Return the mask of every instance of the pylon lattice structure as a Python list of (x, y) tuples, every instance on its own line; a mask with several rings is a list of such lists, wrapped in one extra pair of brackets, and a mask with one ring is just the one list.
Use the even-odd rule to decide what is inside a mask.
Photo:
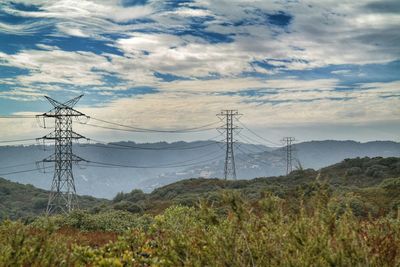
[(286, 175), (290, 174), (292, 172), (293, 168), (293, 154), (294, 150), (293, 143), (295, 140), (295, 138), (293, 137), (286, 137), (282, 139), (282, 141), (285, 145), (286, 163)]
[(234, 122), (242, 114), (239, 114), (238, 110), (223, 110), (217, 115), (223, 123), (224, 121), (224, 125), (218, 128), (219, 131), (226, 134), (225, 145), (226, 143), (226, 152), (224, 168), (224, 180), (231, 179), (236, 180), (236, 172), (234, 152), (234, 142), (235, 144), (234, 133), (240, 129)]
[(89, 118), (89, 117), (73, 108), (83, 95), (82, 95), (63, 103), (61, 103), (49, 97), (45, 98), (55, 107), (48, 112), (37, 116), (38, 119), (43, 118), (43, 127), (46, 128), (46, 118), (54, 118), (54, 131), (38, 139), (44, 142), (47, 140), (54, 140), (55, 152), (51, 155), (40, 162), (44, 165), (47, 163), (54, 163), (54, 174), (46, 212), (49, 215), (55, 213), (67, 213), (78, 207), (75, 184), (73, 173), (73, 164), (84, 160), (76, 155), (72, 151), (72, 146), (73, 140), (86, 139), (85, 137), (73, 131), (72, 126), (73, 119), (77, 119), (81, 117)]

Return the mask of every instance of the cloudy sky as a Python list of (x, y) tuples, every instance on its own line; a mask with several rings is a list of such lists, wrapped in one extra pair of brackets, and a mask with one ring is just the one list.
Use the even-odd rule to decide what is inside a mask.
[[(229, 0), (172, 0), (166, 1), (144, 0), (36, 0), (14, 1), (2, 0), (0, 6), (0, 115), (47, 112), (52, 106), (42, 97), (46, 94), (63, 102), (84, 92), (77, 108), (91, 116), (115, 122), (149, 128), (168, 129), (194, 127), (218, 121), (215, 115), (222, 109), (238, 109), (243, 115), (241, 119), (243, 123), (269, 140), (277, 142), (284, 136), (293, 136), (302, 141), (317, 139), (390, 140), (400, 140), (400, 1), (313, 0), (309, 1)], [(176, 135), (118, 132), (78, 125), (78, 130), (91, 137), (106, 140), (128, 139), (139, 141), (206, 139), (216, 135), (216, 131)], [(27, 119), (0, 119), (0, 136), (4, 139), (36, 137), (42, 133), (34, 121)]]

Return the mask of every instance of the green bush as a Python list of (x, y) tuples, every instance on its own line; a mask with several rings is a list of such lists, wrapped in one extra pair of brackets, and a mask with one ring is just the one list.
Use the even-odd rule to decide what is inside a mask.
[[(357, 195), (336, 196), (323, 186), (316, 184), (310, 187), (299, 203), (299, 210), (295, 212), (287, 209), (288, 201), (266, 192), (258, 202), (249, 202), (238, 192), (225, 192), (221, 195), (218, 209), (205, 200), (200, 201), (196, 207), (173, 206), (156, 216), (138, 216), (127, 212), (111, 211), (95, 214), (78, 211), (66, 216), (56, 216), (39, 220), (30, 225), (7, 221), (0, 224), (0, 262), (6, 266), (400, 266), (400, 218), (383, 217), (358, 219), (352, 211), (352, 206), (360, 204)], [(118, 237), (100, 245), (89, 245), (84, 242), (89, 237), (96, 240), (110, 230), (119, 232)], [(67, 235), (62, 233), (62, 226), (86, 231), (71, 232)], [(91, 231), (96, 231), (94, 236), (90, 236)]]
[(111, 210), (94, 214), (93, 214), (84, 211), (76, 210), (67, 215), (57, 215), (49, 217), (38, 217), (32, 224), (34, 227), (45, 228), (51, 225), (57, 228), (75, 228), (84, 231), (94, 231), (115, 232), (122, 233), (133, 228), (148, 228), (148, 226), (151, 221), (148, 216), (140, 216), (124, 211), (117, 211)]

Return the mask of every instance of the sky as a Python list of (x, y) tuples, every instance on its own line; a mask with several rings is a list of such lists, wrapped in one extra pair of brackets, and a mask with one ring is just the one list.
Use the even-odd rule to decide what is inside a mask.
[[(342, 0), (279, 1), (255, 0), (169, 0), (165, 1), (145, 0), (35, 0), (15, 1), (1, 0), (0, 5), (0, 115), (36, 114), (48, 111), (52, 107), (43, 96), (49, 96), (63, 102), (84, 93), (76, 108), (92, 117), (145, 128), (178, 129), (195, 127), (219, 121), (215, 115), (223, 109), (237, 109), (242, 115), (240, 121), (266, 139), (276, 143), (286, 136), (293, 136), (300, 141), (333, 139), (362, 141), (381, 140), (399, 141), (400, 127), (400, 6), (399, 0), (366, 1)], [(207, 139), (217, 135), (216, 129), (198, 133), (172, 134), (119, 132), (75, 123), (74, 128), (86, 136), (108, 141), (127, 140), (142, 142)], [(48, 130), (41, 129), (33, 119), (0, 119), (0, 140), (39, 137)]]

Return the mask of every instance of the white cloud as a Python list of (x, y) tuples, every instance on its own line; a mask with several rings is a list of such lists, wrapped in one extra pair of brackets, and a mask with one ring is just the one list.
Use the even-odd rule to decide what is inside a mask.
[(331, 71), (332, 74), (346, 75), (351, 73), (351, 70), (345, 69), (341, 70), (339, 70)]
[[(341, 86), (338, 79), (302, 80), (296, 77), (279, 79), (243, 77), (243, 72), (257, 72), (269, 75), (284, 69), (302, 70), (338, 64), (386, 63), (400, 58), (399, 38), (400, 14), (384, 14), (363, 10), (364, 6), (371, 1), (302, 1), (276, 2), (258, 0), (238, 1), (215, 1), (201, 0), (185, 4), (174, 10), (163, 10), (163, 1), (152, 1), (147, 5), (124, 8), (119, 1), (92, 1), (63, 0), (59, 1), (24, 1), (42, 5), (39, 12), (18, 11), (9, 6), (3, 11), (16, 15), (41, 20), (41, 22), (17, 24), (0, 23), (0, 30), (13, 34), (32, 34), (49, 25), (54, 25), (57, 30), (46, 37), (63, 36), (82, 37), (108, 41), (113, 47), (122, 51), (124, 55), (75, 51), (64, 51), (57, 47), (41, 44), (35, 44), (41, 50), (27, 49), (8, 55), (0, 52), (0, 64), (28, 69), (30, 74), (17, 76), (14, 80), (3, 79), (0, 83), (17, 86), (12, 90), (0, 93), (0, 97), (17, 100), (35, 100), (43, 93), (54, 90), (64, 90), (62, 86), (50, 83), (67, 84), (73, 86), (90, 86), (100, 94), (115, 98), (115, 91), (143, 85), (159, 88), (161, 93), (129, 97), (114, 100), (104, 106), (83, 109), (88, 113), (111, 120), (148, 127), (160, 127), (169, 128), (210, 123), (220, 109), (233, 107), (241, 110), (250, 125), (270, 125), (276, 127), (291, 124), (319, 124), (329, 121), (333, 123), (365, 123), (398, 119), (398, 98), (386, 96), (399, 94), (399, 82), (361, 84), (352, 91), (334, 91)], [(290, 24), (285, 28), (268, 25), (268, 15), (283, 11), (293, 16)], [(164, 82), (154, 77), (154, 72), (166, 73), (186, 77), (190, 79)], [(103, 80), (103, 75), (112, 73), (125, 81), (112, 86)], [(275, 94), (246, 95), (241, 93), (246, 89), (271, 91)], [(277, 68), (266, 69), (251, 62), (264, 60)], [(205, 17), (211, 17), (201, 27), (191, 28), (194, 20), (200, 20)], [(131, 20), (148, 18), (154, 22), (129, 24)], [(231, 37), (233, 42), (218, 42), (219, 34)], [(349, 70), (332, 70), (332, 74), (352, 75)], [(117, 33), (119, 37), (105, 37), (110, 33)], [(41, 83), (41, 87), (34, 91), (34, 83)], [(99, 134), (98, 130), (92, 129), (90, 133)], [(188, 34), (175, 34), (177, 30)], [(5, 131), (10, 134), (15, 127)], [(215, 38), (214, 43), (206, 38)], [(207, 36), (208, 31), (216, 34)], [(191, 30), (198, 35), (190, 35)]]
[(25, 85), (28, 85), (32, 83), (59, 83), (83, 85), (102, 85), (102, 75), (92, 71), (93, 68), (106, 69), (109, 65), (109, 63), (105, 57), (87, 52), (70, 52), (59, 50), (24, 50), (19, 53), (14, 55), (7, 55), (3, 53), (0, 53), (0, 60), (4, 61), (6, 65), (30, 70), (30, 75), (20, 75), (15, 79)]

